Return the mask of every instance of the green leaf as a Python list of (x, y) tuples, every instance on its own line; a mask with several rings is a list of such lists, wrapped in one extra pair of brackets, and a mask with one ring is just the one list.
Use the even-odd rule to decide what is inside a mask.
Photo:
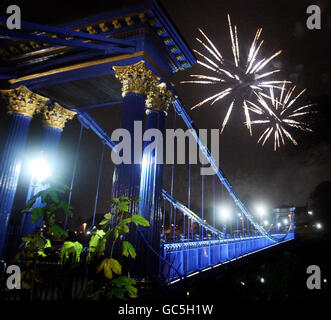
[(120, 211), (125, 212), (129, 212), (129, 202), (127, 201), (125, 202), (120, 202), (117, 206), (116, 208)]
[(103, 226), (109, 224), (109, 220), (105, 219), (103, 220), (98, 224), (101, 226)]
[(48, 193), (53, 202), (58, 203), (59, 203), (59, 197), (57, 193), (53, 188), (49, 188), (48, 191)]
[(97, 268), (97, 273), (101, 271), (103, 268), (105, 277), (109, 279), (112, 279), (113, 275), (113, 272), (118, 275), (120, 275), (122, 271), (120, 263), (115, 259), (111, 258), (107, 258), (106, 260), (105, 258)]
[(65, 202), (63, 201), (61, 201), (58, 206), (59, 208), (63, 209), (63, 210), (65, 213), (67, 215), (71, 217), (72, 217), (73, 213), (71, 209), (73, 208)]
[(112, 214), (111, 213), (107, 213), (104, 215), (104, 219), (106, 219), (110, 220), (112, 216)]
[(132, 298), (136, 298), (138, 297), (137, 292), (137, 288), (131, 285), (127, 286), (126, 285), (126, 290), (127, 290), (130, 297)]
[(62, 235), (67, 236), (68, 236), (68, 233), (63, 229), (59, 226), (57, 225), (55, 225), (51, 227), (50, 232), (53, 233), (56, 238), (60, 238)]
[(107, 259), (105, 264), (104, 265), (103, 270), (104, 268), (104, 274), (106, 278), (111, 279), (112, 279), (113, 276), (111, 264), (110, 260), (112, 259)]
[(38, 207), (31, 209), (32, 215), (32, 223), (36, 223), (39, 219), (43, 217), (43, 208), (39, 207)]
[(120, 276), (117, 278), (110, 281), (118, 287), (124, 287), (124, 286), (136, 284), (136, 280), (134, 278), (130, 278), (126, 276)]
[(132, 222), (132, 218), (126, 218), (122, 220), (121, 220), (119, 224), (122, 224), (120, 225), (130, 223)]
[(122, 250), (122, 254), (126, 257), (130, 256), (128, 255), (130, 255), (134, 260), (136, 256), (136, 252), (135, 249), (131, 243), (127, 241), (123, 241), (122, 243), (123, 247)]
[(150, 226), (150, 224), (143, 216), (139, 214), (134, 214), (136, 215), (132, 215), (132, 220), (136, 225), (147, 226), (145, 227)]
[(115, 274), (120, 275), (122, 271), (121, 267), (122, 268), (119, 262), (115, 259), (111, 258), (110, 260), (112, 272), (113, 271)]
[(103, 226), (109, 223), (111, 219), (112, 215), (111, 213), (108, 213), (104, 215), (104, 219), (98, 224), (102, 226)]
[(130, 199), (126, 196), (120, 196), (119, 199), (120, 202), (125, 202), (129, 200)]

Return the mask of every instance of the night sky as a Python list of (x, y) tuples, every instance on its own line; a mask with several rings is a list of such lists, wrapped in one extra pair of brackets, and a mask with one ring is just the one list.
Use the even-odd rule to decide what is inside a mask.
[[(320, 113), (309, 121), (316, 132), (307, 136), (297, 135), (300, 147), (289, 145), (274, 153), (272, 142), (262, 147), (256, 143), (260, 130), (254, 130), (251, 138), (243, 124), (242, 112), (233, 113), (230, 122), (221, 137), (221, 146), (220, 163), (222, 169), (241, 198), (249, 204), (258, 201), (266, 201), (270, 206), (289, 205), (300, 206), (306, 204), (310, 193), (320, 182), (331, 179), (330, 150), (330, 122), (326, 118), (330, 120), (331, 68), (330, 58), (331, 54), (330, 38), (331, 30), (331, 17), (327, 1), (319, 1), (313, 4), (319, 5), (322, 11), (322, 30), (308, 30), (306, 26), (306, 8), (313, 2), (305, 1), (168, 1), (161, 1), (166, 10), (191, 48), (202, 48), (195, 39), (198, 35), (197, 27), (201, 27), (224, 54), (231, 58), (229, 30), (227, 26), (226, 13), (230, 13), (233, 24), (238, 26), (239, 45), (244, 51), (251, 42), (258, 27), (263, 27), (262, 37), (265, 41), (262, 47), (263, 54), (270, 55), (282, 48), (283, 53), (273, 61), (273, 67), (282, 69), (282, 74), (278, 74), (279, 80), (288, 79), (293, 81), (299, 89), (307, 88), (307, 92), (298, 103), (318, 102), (317, 109)], [(202, 66), (196, 65), (190, 70), (178, 73), (174, 76), (177, 91), (187, 106), (192, 106), (204, 98), (216, 93), (207, 87), (178, 83), (182, 80), (188, 80), (188, 75), (206, 72)], [(220, 102), (211, 107), (207, 104), (199, 109), (195, 109), (190, 113), (199, 128), (220, 128), (227, 109), (226, 103)]]
[[(306, 205), (310, 194), (318, 184), (331, 179), (331, 136), (330, 132), (331, 84), (331, 49), (330, 45), (331, 23), (330, 3), (326, 0), (314, 2), (298, 0), (294, 1), (266, 1), (164, 0), (160, 2), (184, 39), (191, 48), (201, 49), (194, 37), (198, 36), (197, 26), (202, 28), (227, 57), (232, 58), (226, 14), (231, 13), (232, 23), (237, 25), (241, 50), (248, 50), (258, 27), (263, 27), (262, 37), (265, 41), (261, 51), (266, 57), (281, 49), (283, 53), (273, 61), (273, 67), (283, 69), (277, 76), (280, 80), (288, 79), (293, 81), (299, 89), (308, 88), (299, 103), (316, 102), (319, 113), (309, 119), (315, 133), (306, 135), (295, 135), (300, 145), (296, 147), (289, 144), (275, 153), (271, 142), (262, 148), (257, 142), (259, 130), (254, 130), (252, 138), (243, 124), (242, 112), (234, 112), (224, 132), (220, 138), (220, 166), (243, 202), (250, 206), (257, 202), (263, 201), (270, 207), (285, 205), (301, 206)], [(81, 165), (77, 179), (77, 184), (73, 199), (79, 215), (85, 217), (89, 216), (94, 205), (94, 199), (98, 161), (100, 157), (101, 144), (97, 144), (93, 133), (87, 132), (83, 142), (80, 161)], [(64, 6), (44, 3), (36, 10), (32, 10), (30, 3), (23, 4), (29, 17), (26, 21), (54, 24), (110, 10), (112, 5), (99, 2), (80, 4), (73, 2)], [(180, 84), (180, 80), (188, 80), (189, 74), (205, 72), (201, 66), (195, 65), (190, 70), (177, 72), (173, 79), (177, 92), (186, 106), (190, 107), (203, 99), (217, 92), (208, 87)], [(212, 107), (206, 105), (189, 113), (199, 128), (220, 128), (227, 109), (226, 101), (220, 101)], [(63, 165), (71, 163), (79, 130), (78, 120), (69, 123), (62, 142), (60, 162), (64, 173), (68, 178), (72, 165)], [(98, 212), (104, 212), (110, 195), (112, 179), (112, 168), (109, 150), (106, 154), (106, 164), (102, 179)], [(99, 109), (90, 112), (109, 133), (119, 124), (120, 106), (115, 106), (110, 110)], [(322, 11), (322, 30), (308, 30), (306, 26), (306, 7), (312, 4), (318, 4)], [(174, 195), (180, 200), (186, 202), (187, 192), (183, 186), (187, 184), (187, 166), (176, 166)], [(199, 167), (195, 166), (192, 170), (192, 207), (199, 210), (201, 198), (201, 178), (198, 174)], [(211, 203), (211, 195), (212, 177), (207, 177), (205, 190), (207, 209)], [(165, 166), (165, 188), (169, 191), (171, 166)], [(169, 112), (167, 125), (170, 129), (173, 124), (173, 113)], [(220, 184), (217, 184), (217, 197), (219, 202), (221, 191)], [(177, 126), (185, 128), (184, 124), (177, 119)], [(136, 1), (125, 1), (132, 4)]]

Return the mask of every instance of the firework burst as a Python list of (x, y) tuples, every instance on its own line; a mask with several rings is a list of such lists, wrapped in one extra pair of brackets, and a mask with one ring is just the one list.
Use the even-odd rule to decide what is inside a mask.
[(221, 132), (222, 133), (229, 119), (234, 106), (239, 105), (243, 108), (246, 120), (247, 127), (252, 135), (249, 109), (244, 101), (248, 99), (254, 91), (260, 91), (266, 88), (273, 88), (284, 82), (272, 80), (270, 77), (281, 70), (277, 69), (273, 70), (265, 70), (271, 61), (281, 53), (281, 49), (268, 57), (257, 58), (264, 41), (260, 39), (262, 31), (262, 27), (258, 29), (246, 57), (242, 57), (239, 50), (238, 31), (236, 25), (232, 26), (229, 13), (227, 16), (230, 34), (233, 59), (227, 60), (223, 56), (207, 35), (198, 27), (198, 30), (203, 38), (195, 38), (202, 46), (205, 54), (197, 50), (193, 50), (201, 59), (196, 62), (209, 71), (213, 71), (215, 75), (203, 74), (195, 74), (189, 75), (193, 80), (181, 81), (181, 83), (189, 83), (207, 85), (216, 85), (218, 92), (194, 105), (191, 109), (198, 108), (208, 102), (212, 105), (227, 96), (232, 98), (222, 125)]
[(286, 84), (284, 83), (280, 90), (276, 89), (280, 92), (279, 95), (275, 95), (274, 88), (269, 88), (270, 95), (261, 92), (255, 93), (258, 103), (254, 103), (245, 99), (244, 104), (248, 110), (262, 117), (262, 119), (250, 121), (250, 125), (258, 124), (267, 126), (264, 132), (259, 136), (258, 142), (263, 146), (269, 138), (273, 137), (274, 148), (275, 152), (283, 143), (284, 146), (286, 138), (295, 145), (299, 145), (287, 128), (294, 128), (306, 132), (310, 132), (312, 131), (307, 124), (298, 120), (302, 117), (313, 112), (308, 109), (315, 104), (307, 104), (299, 107), (295, 106), (297, 100), (307, 89), (302, 90), (296, 95), (294, 95), (296, 87), (294, 86), (286, 90)]

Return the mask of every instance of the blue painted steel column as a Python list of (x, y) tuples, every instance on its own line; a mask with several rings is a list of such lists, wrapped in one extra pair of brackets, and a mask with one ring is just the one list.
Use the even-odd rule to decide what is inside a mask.
[[(139, 191), (141, 171), (141, 163), (134, 163), (135, 131), (134, 129), (135, 123), (142, 126), (145, 115), (145, 102), (146, 96), (152, 85), (156, 83), (158, 79), (151, 71), (146, 68), (144, 61), (141, 61), (133, 65), (125, 66), (114, 66), (115, 76), (122, 82), (123, 109), (122, 109), (121, 128), (129, 131), (131, 138), (131, 164), (120, 164), (115, 167), (113, 178), (113, 189), (112, 191), (113, 197), (126, 196), (130, 197), (135, 196), (139, 196)], [(136, 208), (132, 208), (132, 212), (136, 212)], [(139, 141), (139, 143), (143, 141), (137, 137)], [(142, 159), (137, 159), (141, 162)], [(138, 148), (141, 146), (135, 146)]]
[[(141, 178), (139, 200), (140, 198), (139, 207), (139, 213), (143, 215), (150, 223), (150, 228), (144, 228), (144, 233), (145, 237), (151, 244), (155, 250), (159, 251), (160, 245), (161, 222), (162, 216), (160, 202), (161, 196), (163, 169), (163, 164), (162, 166), (163, 159), (158, 159), (157, 150), (153, 149), (143, 153), (143, 161), (141, 174)], [(147, 110), (146, 129), (159, 129), (164, 135), (166, 113), (162, 111)], [(145, 143), (145, 148), (147, 147), (149, 143)]]
[[(139, 135), (142, 131), (135, 132), (135, 124), (138, 129), (142, 129), (145, 116), (145, 102), (147, 94), (156, 86), (158, 79), (146, 66), (144, 60), (135, 64), (127, 66), (114, 66), (115, 76), (122, 82), (122, 90), (123, 102), (121, 124), (121, 128), (125, 129), (129, 132), (131, 139), (131, 160), (129, 164), (120, 164), (115, 166), (113, 178), (112, 197), (118, 197), (123, 196), (134, 197), (139, 196), (140, 182), (141, 179), (142, 155), (138, 156), (136, 160), (134, 154), (135, 148), (142, 149), (142, 139)], [(130, 273), (136, 276), (139, 274), (143, 278), (147, 270), (141, 271), (146, 262), (145, 257), (143, 252), (149, 244), (144, 242), (137, 232), (136, 228), (132, 226), (130, 232), (127, 236), (127, 240), (136, 245), (137, 257), (134, 261), (130, 261), (128, 266)], [(136, 202), (131, 208), (131, 213), (138, 213), (138, 208)]]
[(4, 254), (5, 244), (8, 226), (21, 169), (22, 159), (31, 120), (35, 111), (39, 110), (41, 104), (45, 103), (47, 99), (35, 94), (23, 86), (16, 89), (10, 90), (3, 90), (1, 92), (8, 106), (8, 115), (4, 129), (0, 152), (0, 259)]
[[(40, 155), (36, 155), (42, 157), (48, 164), (50, 168), (52, 176), (56, 176), (56, 169), (58, 149), (65, 124), (67, 120), (71, 120), (74, 116), (75, 112), (65, 109), (57, 103), (52, 104), (44, 107), (42, 111), (43, 113), (43, 129), (41, 142)], [(40, 226), (42, 220), (40, 220), (33, 224), (32, 221), (31, 212), (27, 212), (22, 216), (21, 232), (23, 237), (33, 232), (35, 228)], [(39, 192), (49, 187), (49, 182), (38, 181), (37, 177), (32, 177), (31, 179), (26, 201), (27, 202), (35, 195)], [(42, 205), (40, 197), (33, 206), (37, 207)]]
[(139, 190), (141, 170), (141, 164), (137, 163), (134, 163), (134, 139), (135, 141), (134, 122), (137, 121), (135, 125), (141, 125), (141, 128), (144, 120), (145, 106), (145, 96), (139, 93), (127, 92), (123, 99), (123, 104), (121, 124), (121, 128), (129, 131), (131, 139), (131, 164), (120, 164), (115, 166), (113, 181), (113, 197), (126, 196), (130, 197), (139, 196)]
[[(145, 217), (150, 223), (150, 228), (141, 228), (141, 231), (155, 253), (149, 252), (145, 252), (144, 258), (145, 263), (141, 264), (142, 269), (141, 272), (145, 272), (156, 274), (159, 270), (159, 257), (155, 254), (160, 252), (160, 238), (162, 218), (162, 212), (160, 204), (162, 187), (163, 165), (163, 152), (158, 152), (163, 150), (163, 139), (165, 131), (165, 124), (166, 112), (172, 100), (172, 94), (166, 87), (164, 83), (160, 83), (147, 98), (146, 105), (149, 109), (146, 112), (146, 128), (145, 135), (149, 129), (157, 129), (153, 142), (145, 142), (144, 148), (141, 177), (139, 200), (139, 213)], [(149, 148), (149, 144), (153, 144), (153, 148)], [(141, 249), (139, 245), (138, 250)]]

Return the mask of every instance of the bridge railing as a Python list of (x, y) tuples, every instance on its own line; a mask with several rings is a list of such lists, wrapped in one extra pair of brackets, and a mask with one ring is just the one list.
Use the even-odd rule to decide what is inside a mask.
[[(186, 242), (182, 241), (170, 243), (163, 243), (161, 247), (163, 252), (163, 258), (169, 262), (169, 264), (164, 265), (162, 276), (170, 283), (181, 280), (184, 278), (193, 276), (219, 266), (244, 257), (270, 247), (274, 246), (278, 244), (267, 238), (261, 235), (243, 237), (213, 240), (189, 241)], [(289, 232), (283, 242), (288, 241), (294, 238), (293, 232)], [(283, 237), (285, 234), (273, 234), (277, 237)]]

